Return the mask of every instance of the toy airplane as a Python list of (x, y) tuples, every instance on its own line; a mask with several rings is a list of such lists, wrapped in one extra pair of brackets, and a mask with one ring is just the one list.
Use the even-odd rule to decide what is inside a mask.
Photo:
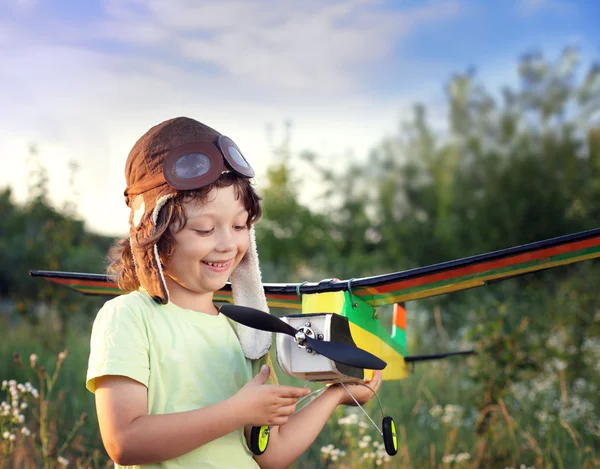
[[(406, 336), (406, 315), (402, 302), (464, 290), (538, 271), (581, 261), (600, 257), (600, 229), (595, 229), (529, 244), (401, 272), (349, 280), (326, 280), (316, 283), (280, 284), (263, 284), (269, 307), (301, 310), (301, 314), (293, 314), (279, 319), (256, 310), (251, 314), (238, 315), (240, 307), (221, 307), (221, 311), (235, 320), (252, 317), (250, 326), (279, 333), (277, 339), (278, 361), (285, 373), (310, 381), (343, 382), (360, 381), (372, 370), (381, 365), (374, 358), (387, 364), (382, 372), (383, 380), (398, 380), (408, 376), (408, 364), (473, 353), (468, 351), (413, 356), (407, 355)], [(33, 270), (30, 274), (71, 288), (87, 295), (102, 295), (113, 296), (124, 293), (106, 275)], [(393, 420), (385, 416), (382, 434), (389, 454), (395, 454), (397, 444)], [(394, 303), (392, 333), (388, 334), (378, 318), (377, 307)], [(231, 285), (228, 284), (214, 296), (216, 302), (233, 303)], [(255, 442), (268, 441), (268, 435), (263, 428), (262, 433), (253, 432)]]
[[(290, 375), (299, 377), (307, 381), (315, 381), (333, 383), (340, 383), (373, 424), (383, 438), (385, 450), (390, 455), (396, 455), (398, 448), (394, 420), (389, 416), (383, 417), (381, 430), (375, 423), (344, 384), (350, 382), (362, 383), (364, 379), (364, 370), (380, 370), (386, 368), (386, 363), (372, 354), (357, 347), (353, 342), (347, 318), (334, 313), (303, 314), (286, 316), (281, 319), (262, 311), (247, 307), (226, 304), (219, 307), (219, 312), (235, 321), (250, 327), (278, 334), (277, 339), (277, 360), (283, 371)], [(249, 445), (254, 454), (261, 455), (267, 449), (270, 426), (256, 426), (251, 429)], [(383, 409), (378, 399), (382, 415)]]
[[(263, 284), (269, 307), (300, 310), (302, 314), (317, 313), (335, 313), (347, 318), (351, 334), (357, 346), (375, 355), (387, 363), (383, 373), (383, 380), (404, 379), (408, 374), (408, 363), (443, 358), (457, 353), (429, 355), (409, 356), (406, 344), (406, 314), (402, 304), (407, 301), (420, 299), (477, 287), (536, 271), (600, 257), (600, 228), (502, 250), (420, 268), (377, 276), (345, 280), (326, 280), (316, 283), (283, 284), (269, 283)], [(124, 293), (106, 275), (79, 273), (32, 270), (30, 274), (71, 288), (84, 294), (114, 296)], [(388, 333), (379, 321), (376, 307), (394, 303), (392, 333)], [(231, 285), (227, 284), (224, 288), (215, 294), (215, 301), (233, 303)]]

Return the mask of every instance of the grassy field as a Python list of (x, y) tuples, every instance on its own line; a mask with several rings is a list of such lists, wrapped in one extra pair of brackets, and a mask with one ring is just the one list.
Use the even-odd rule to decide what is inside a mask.
[[(597, 382), (575, 381), (573, 388), (566, 385), (561, 362), (548, 364), (547, 369), (530, 380), (512, 384), (497, 405), (480, 408), (482, 389), (470, 379), (469, 360), (456, 360), (419, 365), (407, 380), (383, 383), (380, 395), (385, 414), (393, 417), (398, 428), (399, 453), (390, 459), (384, 452), (382, 439), (364, 414), (356, 407), (339, 408), (314, 444), (294, 465), (298, 469), (331, 467), (348, 468), (394, 468), (417, 469), (450, 468), (532, 468), (591, 469), (600, 466), (600, 426)], [(3, 338), (0, 342), (0, 381), (4, 381), (2, 399), (10, 406), (17, 400), (18, 413), (0, 411), (0, 468), (69, 467), (102, 468), (109, 462), (102, 448), (95, 416), (93, 397), (84, 387), (88, 350), (88, 333), (72, 331), (67, 337), (68, 353), (60, 356), (50, 327), (10, 326), (2, 322)], [(377, 425), (381, 427), (381, 412), (375, 399), (366, 408)], [(10, 379), (20, 384), (16, 398), (10, 394)], [(282, 383), (303, 384), (280, 374)], [(35, 354), (35, 368), (31, 368), (30, 355)], [(20, 357), (21, 365), (14, 358), (14, 352)]]

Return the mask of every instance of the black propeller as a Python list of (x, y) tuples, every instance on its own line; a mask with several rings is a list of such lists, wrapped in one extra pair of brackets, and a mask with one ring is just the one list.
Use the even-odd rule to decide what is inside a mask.
[(227, 304), (220, 307), (219, 311), (231, 319), (249, 327), (270, 332), (287, 334), (293, 337), (299, 343), (337, 362), (350, 366), (367, 369), (382, 370), (387, 364), (376, 356), (364, 350), (349, 344), (319, 340), (308, 337), (302, 332), (278, 318), (262, 311), (248, 307)]

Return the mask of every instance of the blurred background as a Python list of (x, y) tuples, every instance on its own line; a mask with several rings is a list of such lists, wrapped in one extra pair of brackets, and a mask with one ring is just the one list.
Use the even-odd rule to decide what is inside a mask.
[[(257, 170), (256, 186), (264, 199), (264, 217), (256, 229), (265, 282), (357, 278), (427, 265), (598, 227), (600, 219), (600, 60), (599, 6), (596, 1), (536, 0), (339, 1), (247, 0), (195, 1), (121, 0), (0, 0), (0, 402), (0, 467), (105, 467), (109, 463), (100, 441), (92, 395), (84, 389), (91, 322), (105, 299), (80, 296), (28, 275), (30, 269), (104, 273), (108, 248), (128, 231), (128, 210), (123, 200), (125, 159), (134, 143), (149, 127), (179, 114), (195, 118), (233, 138)], [(418, 366), (407, 380), (384, 383), (380, 396), (386, 412), (394, 417), (399, 433), (399, 454), (390, 459), (381, 452), (381, 439), (355, 408), (340, 408), (295, 468), (345, 467), (432, 468), (600, 468), (600, 264), (593, 260), (460, 293), (407, 303), (409, 350), (414, 355), (474, 347), (478, 356)], [(391, 330), (391, 309), (381, 308), (382, 322)], [(367, 408), (378, 419), (376, 402)]]

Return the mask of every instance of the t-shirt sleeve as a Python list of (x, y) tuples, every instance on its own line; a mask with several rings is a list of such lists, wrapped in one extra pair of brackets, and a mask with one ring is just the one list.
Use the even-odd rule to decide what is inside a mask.
[(149, 345), (146, 327), (140, 313), (122, 302), (113, 300), (106, 303), (100, 310), (93, 324), (90, 345), (90, 353), (86, 381), (86, 388), (94, 394), (96, 387), (95, 378), (107, 375), (116, 375), (128, 377), (148, 386), (149, 374)]

